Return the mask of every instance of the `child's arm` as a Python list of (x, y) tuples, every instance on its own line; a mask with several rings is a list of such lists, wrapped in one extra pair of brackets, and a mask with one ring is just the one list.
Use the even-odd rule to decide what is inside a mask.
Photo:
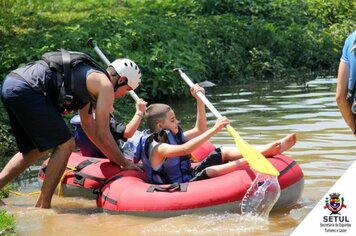
[(152, 165), (157, 165), (161, 163), (165, 158), (180, 156), (189, 154), (214, 135), (231, 122), (225, 117), (221, 117), (216, 120), (215, 126), (210, 129), (206, 131), (202, 134), (194, 138), (183, 144), (179, 145), (171, 145), (166, 143), (162, 143), (154, 147), (152, 151), (150, 160)]
[(127, 124), (123, 135), (125, 139), (128, 139), (132, 137), (138, 128), (143, 117), (145, 113), (147, 102), (141, 99), (139, 99), (139, 100), (136, 104), (136, 112), (135, 114), (129, 123)]
[(191, 92), (192, 96), (196, 99), (197, 104), (197, 108), (196, 123), (194, 128), (183, 133), (186, 138), (186, 140), (190, 140), (199, 135), (203, 133), (207, 130), (207, 123), (205, 105), (197, 95), (198, 92), (203, 92), (201, 93), (205, 94), (205, 92), (204, 88), (203, 88), (197, 84), (196, 84), (191, 88)]

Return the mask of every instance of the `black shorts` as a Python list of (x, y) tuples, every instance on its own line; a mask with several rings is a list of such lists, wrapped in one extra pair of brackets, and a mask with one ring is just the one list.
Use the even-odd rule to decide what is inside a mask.
[(194, 181), (206, 179), (208, 178), (205, 173), (205, 169), (208, 167), (216, 165), (220, 165), (223, 164), (222, 160), (221, 149), (219, 148), (217, 148), (209, 154), (207, 158), (206, 158), (198, 165), (193, 168), (193, 178), (189, 181)]
[(8, 113), (10, 124), (14, 133), (19, 150), (23, 153), (34, 149), (38, 149), (41, 152), (55, 147), (68, 141), (72, 136), (70, 131), (62, 116), (52, 103), (48, 99), (43, 92), (36, 91), (24, 80), (20, 78), (8, 76), (3, 83), (1, 97), (3, 103)]

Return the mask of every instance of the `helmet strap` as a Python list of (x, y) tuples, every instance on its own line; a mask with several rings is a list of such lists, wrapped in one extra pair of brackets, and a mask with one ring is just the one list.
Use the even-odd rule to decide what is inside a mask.
[(126, 80), (124, 82), (120, 83), (119, 82), (119, 81), (121, 77), (119, 77), (116, 82), (114, 86), (114, 92), (116, 92), (118, 88), (124, 86), (128, 84), (128, 80), (126, 77)]

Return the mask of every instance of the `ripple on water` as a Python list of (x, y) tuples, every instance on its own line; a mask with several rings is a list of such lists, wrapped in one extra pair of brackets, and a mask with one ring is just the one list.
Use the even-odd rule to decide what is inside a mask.
[[(301, 167), (304, 173), (305, 184), (303, 194), (298, 208), (279, 213), (272, 212), (268, 221), (260, 218), (241, 217), (237, 214), (219, 214), (182, 216), (163, 219), (141, 218), (132, 218), (126, 215), (119, 216), (92, 213), (91, 209), (95, 209), (95, 201), (82, 205), (82, 198), (76, 203), (54, 197), (55, 211), (49, 211), (45, 213), (30, 208), (36, 200), (37, 196), (7, 199), (9, 213), (16, 213), (18, 232), (25, 235), (59, 235), (69, 235), (73, 233), (73, 229), (78, 228), (76, 235), (161, 235), (289, 235), (304, 217), (325, 194), (356, 158), (355, 139), (343, 120), (335, 102), (335, 79), (318, 79), (303, 85), (291, 84), (286, 86), (279, 84), (274, 85), (258, 84), (252, 87), (234, 86), (221, 87), (217, 86), (206, 90), (207, 97), (221, 113), (229, 118), (232, 125), (246, 141), (253, 145), (258, 144), (265, 144), (280, 138), (288, 133), (295, 132), (299, 135), (297, 144), (285, 153), (292, 157)], [(182, 99), (169, 103), (175, 108), (177, 117), (183, 121), (182, 125), (184, 129), (194, 126), (195, 122), (196, 107), (191, 97), (186, 100)], [(211, 138), (214, 144), (235, 147), (234, 141), (225, 129)], [(214, 126), (216, 120), (212, 113), (208, 112), (208, 127)]]
[(235, 235), (242, 234), (261, 233), (268, 229), (268, 220), (260, 217), (252, 216), (243, 217), (239, 214), (225, 213), (223, 214), (193, 215), (185, 215), (161, 220), (157, 222), (146, 225), (142, 232), (143, 235)]

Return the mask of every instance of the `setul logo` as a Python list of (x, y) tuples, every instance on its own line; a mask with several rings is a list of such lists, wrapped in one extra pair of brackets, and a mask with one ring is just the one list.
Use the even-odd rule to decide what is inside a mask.
[(331, 214), (327, 216), (323, 216), (323, 220), (321, 224), (320, 222), (320, 227), (324, 227), (325, 232), (330, 233), (347, 233), (348, 229), (352, 226), (350, 220), (347, 215), (341, 215), (339, 212), (344, 208), (346, 208), (346, 205), (344, 203), (344, 199), (342, 196), (340, 199), (340, 194), (338, 193), (329, 194), (329, 197), (327, 197), (326, 196), (324, 209), (328, 209), (331, 213)]
[(330, 201), (328, 197), (326, 197), (325, 202), (326, 203), (324, 207), (324, 209), (327, 209), (331, 211), (331, 214), (338, 214), (338, 213), (342, 208), (346, 208), (346, 205), (344, 205), (344, 199), (345, 198), (341, 197), (341, 202), (340, 199), (340, 194), (336, 193), (331, 193), (333, 194), (329, 194), (330, 198)]

